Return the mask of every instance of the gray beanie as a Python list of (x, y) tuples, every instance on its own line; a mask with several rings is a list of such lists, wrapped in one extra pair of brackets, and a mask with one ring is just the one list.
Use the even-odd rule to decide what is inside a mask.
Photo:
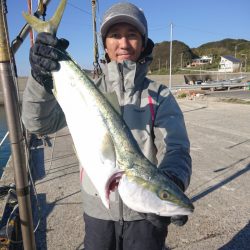
[(146, 46), (148, 38), (148, 32), (147, 21), (144, 15), (143, 11), (136, 6), (130, 3), (117, 3), (112, 6), (105, 12), (100, 29), (101, 35), (103, 40), (104, 40), (110, 27), (118, 23), (127, 23), (133, 25), (141, 34), (144, 38), (144, 46)]

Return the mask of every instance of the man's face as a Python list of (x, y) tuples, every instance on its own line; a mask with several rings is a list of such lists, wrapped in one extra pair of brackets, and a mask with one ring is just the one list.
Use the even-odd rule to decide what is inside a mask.
[(136, 62), (138, 59), (141, 53), (144, 49), (142, 45), (142, 37), (141, 35), (135, 27), (129, 24), (124, 23), (120, 23), (111, 27), (107, 34), (105, 41), (105, 50), (109, 57), (111, 61), (114, 61), (121, 62), (125, 60), (130, 60)]

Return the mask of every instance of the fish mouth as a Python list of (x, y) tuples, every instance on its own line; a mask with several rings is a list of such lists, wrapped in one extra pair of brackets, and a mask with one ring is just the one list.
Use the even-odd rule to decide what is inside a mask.
[(186, 200), (185, 198), (186, 201), (183, 205), (182, 203), (183, 210), (184, 208), (187, 212), (192, 213), (193, 213), (193, 212), (195, 208), (190, 199), (186, 196)]
[(195, 208), (193, 204), (191, 203), (190, 203), (187, 209), (192, 213), (193, 213)]
[(120, 170), (119, 171), (114, 173), (109, 179), (106, 184), (106, 188), (105, 189), (106, 193), (105, 194), (108, 205), (109, 203), (109, 199), (110, 193), (115, 191), (118, 187), (120, 180), (124, 173), (124, 171)]

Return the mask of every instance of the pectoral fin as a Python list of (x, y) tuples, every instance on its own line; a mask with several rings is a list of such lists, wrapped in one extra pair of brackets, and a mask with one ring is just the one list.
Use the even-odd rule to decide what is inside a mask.
[(103, 160), (104, 161), (108, 161), (112, 162), (115, 167), (116, 158), (115, 149), (112, 139), (109, 134), (110, 133), (106, 133), (104, 137), (103, 138), (101, 146), (101, 153)]

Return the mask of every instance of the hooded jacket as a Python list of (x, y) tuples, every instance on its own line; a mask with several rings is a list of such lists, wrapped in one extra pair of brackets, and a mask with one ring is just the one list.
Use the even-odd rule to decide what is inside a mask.
[[(104, 65), (102, 75), (96, 82), (96, 84), (102, 92), (115, 92), (117, 96), (122, 116), (131, 131), (144, 155), (162, 171), (173, 178), (184, 191), (189, 185), (191, 173), (191, 168), (190, 145), (186, 129), (183, 115), (174, 97), (167, 87), (151, 80), (146, 77), (148, 65), (151, 61), (151, 57), (147, 57), (139, 62), (124, 61), (123, 63), (119, 63), (112, 61)], [(31, 132), (42, 135), (56, 132), (66, 125), (64, 114), (53, 95), (47, 93), (43, 87), (30, 76), (23, 97), (23, 108), (22, 117), (25, 127)], [(84, 212), (93, 217), (101, 219), (117, 221), (121, 219), (127, 221), (143, 219), (142, 215), (130, 209), (123, 204), (119, 197), (118, 192), (113, 192), (110, 197), (110, 208), (109, 210), (104, 207), (96, 190), (87, 175), (83, 174), (81, 180), (82, 186), (83, 204)]]

